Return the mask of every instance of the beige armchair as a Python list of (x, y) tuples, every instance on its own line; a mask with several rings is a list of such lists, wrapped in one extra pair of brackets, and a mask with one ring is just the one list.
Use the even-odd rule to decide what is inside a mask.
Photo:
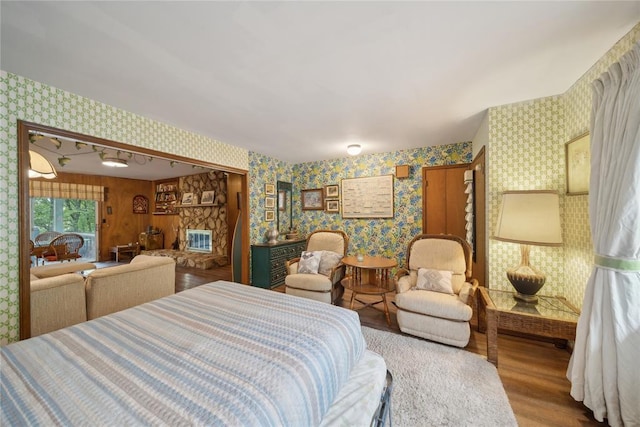
[[(340, 282), (345, 273), (345, 267), (341, 260), (347, 253), (349, 238), (343, 231), (335, 230), (319, 230), (310, 234), (307, 239), (306, 252), (314, 252), (317, 256), (317, 272), (315, 273), (305, 268), (301, 268), (301, 257), (286, 261), (287, 273), (285, 280), (285, 293), (333, 304), (342, 298), (344, 289)], [(299, 269), (308, 272), (298, 272)], [(303, 263), (311, 259), (304, 259)]]
[(395, 277), (396, 291), (395, 303), (398, 309), (397, 320), (402, 332), (453, 346), (464, 347), (468, 344), (470, 333), (469, 322), (473, 313), (471, 305), (479, 282), (471, 277), (472, 270), (471, 249), (468, 243), (459, 237), (451, 235), (432, 235), (424, 234), (416, 237), (409, 243), (407, 253), (407, 268), (398, 270)]

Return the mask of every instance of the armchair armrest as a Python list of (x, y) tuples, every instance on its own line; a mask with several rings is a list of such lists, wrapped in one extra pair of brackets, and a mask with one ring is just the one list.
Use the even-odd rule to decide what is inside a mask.
[(404, 268), (399, 268), (396, 272), (393, 278), (397, 294), (398, 293), (403, 293), (415, 286), (417, 278), (408, 270)]
[(334, 284), (341, 280), (345, 275), (346, 265), (341, 262), (331, 269), (329, 276), (328, 276), (332, 284)]
[(475, 298), (475, 294), (479, 285), (479, 283), (476, 278), (472, 278), (472, 279), (464, 284), (458, 296), (461, 302), (471, 306)]
[(300, 257), (285, 261), (286, 271), (287, 269), (287, 274), (296, 274), (297, 272), (297, 265), (300, 261)]

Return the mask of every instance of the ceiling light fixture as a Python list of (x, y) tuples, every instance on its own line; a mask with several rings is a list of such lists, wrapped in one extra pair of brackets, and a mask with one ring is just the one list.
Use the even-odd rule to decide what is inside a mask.
[(347, 148), (347, 153), (350, 155), (354, 156), (360, 154), (362, 148), (360, 144), (349, 144)]
[(28, 174), (29, 178), (36, 178), (43, 177), (41, 178), (51, 179), (55, 178), (57, 174), (52, 164), (44, 157), (40, 154), (34, 151), (29, 150), (29, 158), (30, 158)]
[(111, 167), (118, 167), (122, 168), (123, 167), (128, 167), (126, 160), (118, 158), (110, 157), (105, 157), (102, 162), (103, 165)]

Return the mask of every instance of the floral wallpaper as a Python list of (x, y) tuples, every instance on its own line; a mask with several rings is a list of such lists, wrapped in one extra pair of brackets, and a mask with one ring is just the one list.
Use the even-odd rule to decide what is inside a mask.
[(14, 231), (19, 228), (17, 181), (17, 123), (18, 119), (63, 129), (191, 158), (201, 159), (213, 163), (243, 170), (248, 170), (248, 150), (237, 147), (136, 115), (132, 113), (4, 71), (0, 71), (0, 153), (3, 160), (0, 164), (0, 345), (17, 340), (19, 336), (18, 299), (18, 234)]
[[(377, 154), (371, 154), (323, 161), (289, 165), (256, 153), (250, 153), (251, 197), (251, 243), (263, 243), (266, 239), (265, 235), (270, 226), (264, 220), (264, 183), (274, 183), (278, 180), (293, 182), (293, 209), (294, 225), (303, 236), (317, 229), (341, 229), (350, 237), (349, 254), (361, 250), (368, 254), (385, 256), (396, 259), (400, 265), (404, 265), (404, 255), (408, 243), (413, 237), (421, 232), (422, 226), (421, 167), (471, 162), (471, 142), (462, 143)], [(384, 219), (342, 219), (341, 214), (322, 211), (301, 211), (300, 190), (322, 188), (326, 185), (340, 185), (343, 178), (347, 178), (395, 174), (395, 165), (410, 165), (410, 178), (394, 179), (394, 218)]]

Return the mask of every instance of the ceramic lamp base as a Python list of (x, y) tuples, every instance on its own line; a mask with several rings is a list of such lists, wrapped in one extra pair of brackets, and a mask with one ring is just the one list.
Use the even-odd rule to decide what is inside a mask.
[(507, 271), (507, 277), (516, 291), (514, 298), (530, 303), (535, 303), (539, 299), (535, 295), (542, 287), (545, 283), (546, 277), (529, 266), (520, 265), (519, 267)]

